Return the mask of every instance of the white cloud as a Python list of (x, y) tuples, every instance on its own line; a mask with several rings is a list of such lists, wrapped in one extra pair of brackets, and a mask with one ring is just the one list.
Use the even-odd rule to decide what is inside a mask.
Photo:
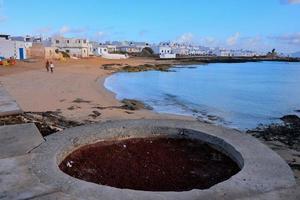
[(238, 41), (240, 37), (240, 33), (238, 32), (236, 33), (232, 36), (229, 37), (226, 42), (227, 42), (228, 45), (231, 46), (235, 45)]
[(294, 45), (300, 45), (300, 32), (296, 33), (292, 33), (286, 34), (279, 36), (271, 36), (268, 38), (285, 44)]
[(0, 22), (3, 22), (7, 20), (7, 17), (5, 16), (1, 16), (0, 14)]
[(71, 29), (67, 26), (62, 26), (64, 27), (61, 27), (59, 31), (60, 35), (63, 35), (69, 32), (70, 30)]
[(300, 0), (280, 0), (281, 3), (286, 4), (300, 4)]
[(195, 36), (191, 33), (185, 33), (183, 34), (179, 37), (177, 38), (176, 42), (178, 43), (182, 43), (189, 44), (194, 42)]
[(52, 30), (52, 28), (50, 27), (43, 27), (39, 28), (34, 32), (38, 34), (43, 34), (41, 35), (45, 34), (49, 34)]
[(291, 4), (299, 4), (300, 2), (300, 0), (288, 0), (288, 3)]
[(61, 27), (58, 32), (53, 35), (59, 35), (64, 36), (66, 34), (83, 34), (87, 32), (89, 30), (86, 28), (72, 28), (66, 25), (65, 25)]
[(103, 37), (107, 34), (105, 32), (101, 31), (100, 31), (96, 33), (97, 37)]
[(210, 47), (219, 45), (218, 44), (218, 40), (216, 38), (209, 36), (205, 37), (204, 37), (200, 39), (200, 43), (204, 46), (208, 46)]

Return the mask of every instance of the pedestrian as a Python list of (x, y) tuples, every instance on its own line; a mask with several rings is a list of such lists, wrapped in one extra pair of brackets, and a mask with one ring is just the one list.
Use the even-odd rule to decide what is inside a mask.
[(49, 72), (50, 64), (49, 60), (46, 61), (46, 67), (45, 65), (47, 72)]
[(50, 68), (52, 74), (55, 67), (52, 61), (50, 63)]

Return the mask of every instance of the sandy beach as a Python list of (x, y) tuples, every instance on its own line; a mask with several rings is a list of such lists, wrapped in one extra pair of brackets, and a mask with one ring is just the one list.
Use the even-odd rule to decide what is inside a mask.
[[(90, 58), (92, 59), (72, 60), (68, 60), (64, 62), (54, 62), (55, 68), (53, 75), (45, 70), (44, 61), (39, 60), (28, 62), (18, 62), (16, 66), (4, 68), (0, 67), (0, 79), (1, 83), (18, 103), (25, 112), (35, 112), (58, 111), (65, 117), (70, 120), (81, 122), (90, 121), (101, 121), (121, 119), (160, 118), (180, 118), (193, 119), (185, 117), (158, 114), (147, 110), (127, 111), (123, 109), (115, 108), (123, 104), (115, 99), (115, 95), (104, 88), (103, 83), (106, 77), (107, 77), (119, 68), (124, 65), (136, 66), (151, 63), (162, 62), (151, 59), (133, 58), (125, 60), (108, 60), (100, 58)], [(91, 116), (95, 110), (102, 114), (96, 118)], [(107, 65), (111, 65), (108, 71), (104, 66)]]

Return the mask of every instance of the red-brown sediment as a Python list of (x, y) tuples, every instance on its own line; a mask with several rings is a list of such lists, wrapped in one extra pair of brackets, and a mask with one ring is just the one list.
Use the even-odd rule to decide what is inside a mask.
[(95, 183), (120, 188), (149, 191), (187, 191), (193, 189), (206, 189), (218, 183), (228, 179), (240, 170), (237, 164), (227, 156), (219, 152), (208, 145), (196, 140), (163, 138), (150, 138), (146, 139), (130, 139), (118, 141), (107, 141), (85, 146), (75, 151), (65, 158), (65, 159), (59, 166), (62, 171), (76, 178)]

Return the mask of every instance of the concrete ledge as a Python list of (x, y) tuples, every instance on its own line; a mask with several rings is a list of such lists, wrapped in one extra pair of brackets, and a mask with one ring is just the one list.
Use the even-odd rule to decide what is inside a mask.
[(30, 152), (30, 151), (45, 141), (36, 126), (32, 123), (27, 124), (14, 125), (2, 126), (0, 128), (0, 143), (1, 141), (0, 150), (0, 159), (17, 156), (24, 155)]
[(23, 112), (17, 103), (9, 94), (0, 84), (0, 117), (3, 116), (18, 114), (24, 113)]
[[(34, 151), (37, 155), (33, 160), (33, 172), (39, 179), (44, 184), (58, 189), (65, 193), (76, 197), (80, 199), (104, 199), (108, 200), (125, 199), (144, 199), (148, 200), (155, 199), (168, 199), (172, 200), (177, 199), (187, 200), (206, 199), (237, 199), (255, 196), (276, 190), (293, 187), (296, 183), (292, 172), (288, 165), (275, 153), (252, 137), (237, 131), (215, 126), (196, 122), (173, 120), (125, 120), (127, 121), (108, 122), (74, 128), (52, 135), (46, 138), (47, 141)], [(156, 136), (179, 137), (185, 137), (198, 139), (211, 144), (216, 148), (228, 155), (237, 162), (242, 169), (239, 173), (235, 175), (228, 180), (218, 184), (206, 190), (193, 190), (185, 192), (148, 192), (114, 188), (106, 186), (102, 186), (76, 179), (65, 174), (57, 166), (69, 153), (82, 146), (104, 140), (110, 140), (141, 137), (158, 137)]]

